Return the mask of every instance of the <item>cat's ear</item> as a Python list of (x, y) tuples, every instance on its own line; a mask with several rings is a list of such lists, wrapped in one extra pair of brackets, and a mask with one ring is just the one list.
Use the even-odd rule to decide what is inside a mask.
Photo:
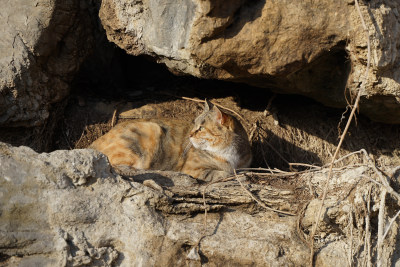
[(218, 123), (222, 125), (224, 125), (226, 122), (228, 118), (229, 117), (218, 108), (218, 107), (214, 105), (212, 109), (215, 114), (215, 118)]
[(203, 113), (207, 112), (215, 106), (211, 103), (211, 102), (206, 99), (205, 100), (205, 104), (203, 112), (205, 112)]

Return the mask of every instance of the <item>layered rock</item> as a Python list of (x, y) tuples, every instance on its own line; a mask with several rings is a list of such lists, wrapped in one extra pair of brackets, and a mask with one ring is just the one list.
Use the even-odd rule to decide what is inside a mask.
[[(221, 263), (266, 265), (269, 259), (275, 259), (283, 264), (289, 262), (297, 266), (301, 265), (308, 253), (307, 248), (297, 236), (295, 229), (296, 219), (292, 217), (288, 219), (262, 212), (255, 216), (242, 209), (230, 212), (213, 213), (208, 215), (208, 224), (204, 230), (204, 218), (202, 214), (195, 216), (202, 208), (200, 193), (197, 181), (189, 177), (175, 174), (168, 178), (159, 174), (138, 174), (134, 181), (123, 180), (111, 172), (105, 156), (92, 150), (57, 151), (50, 154), (38, 154), (26, 147), (14, 148), (1, 143), (0, 152), (0, 187), (1, 214), (0, 223), (0, 252), (6, 264), (24, 265), (28, 266), (38, 263), (42, 266), (134, 266), (138, 265), (151, 266), (183, 266), (188, 262), (199, 263), (207, 257), (208, 262)], [(222, 204), (210, 202), (212, 212), (221, 210)], [(245, 199), (239, 195), (236, 203), (253, 201)], [(184, 195), (194, 202), (185, 202)], [(279, 236), (279, 245), (273, 240)], [(200, 247), (196, 244), (201, 241)]]
[(2, 4), (0, 15), (0, 22), (2, 26), (0, 32), (0, 124), (16, 126), (20, 125), (27, 126), (42, 124), (49, 115), (49, 109), (51, 104), (61, 100), (69, 94), (69, 83), (78, 69), (80, 64), (88, 52), (90, 45), (90, 25), (87, 14), (85, 4), (77, 0), (60, 1), (56, 0), (48, 0), (28, 1), (18, 0)]
[[(105, 156), (92, 150), (55, 151), (49, 154), (39, 154), (26, 147), (12, 147), (0, 142), (0, 263), (11, 266), (171, 266), (199, 266), (206, 263), (211, 266), (230, 265), (274, 266), (308, 266), (310, 251), (302, 235), (310, 230), (319, 206), (317, 198), (309, 203), (308, 189), (320, 196), (328, 170), (296, 176), (297, 183), (288, 176), (275, 185), (246, 182), (243, 175), (237, 176), (243, 185), (236, 180), (207, 186), (189, 176), (170, 172), (136, 172), (124, 179), (112, 171)], [(331, 183), (318, 233), (316, 262), (321, 266), (335, 266), (339, 263), (347, 264), (348, 251), (353, 251), (355, 263), (365, 262), (366, 252), (361, 243), (355, 243), (354, 237), (362, 238), (364, 232), (366, 196), (371, 196), (371, 211), (375, 210), (378, 202), (375, 193), (369, 193), (368, 179), (363, 178), (369, 173), (366, 165), (341, 171), (336, 171)], [(396, 223), (390, 232), (389, 245), (385, 250), (385, 264), (395, 263), (398, 259), (393, 253), (397, 246), (391, 242), (398, 236)], [(248, 192), (267, 205), (268, 210), (258, 206)], [(206, 218), (204, 212), (204, 200), (207, 206), (208, 212)], [(376, 214), (371, 213), (371, 220), (375, 220)], [(205, 201), (201, 196), (205, 191)]]
[[(311, 97), (327, 105), (338, 107), (346, 105), (345, 94), (346, 83), (352, 93), (357, 91), (361, 77), (365, 70), (367, 58), (366, 36), (353, 1), (286, 1), (282, 2), (233, 0), (228, 2), (216, 0), (199, 1), (195, 0), (152, 1), (103, 0), (100, 12), (100, 16), (109, 39), (132, 55), (148, 54), (154, 57), (175, 73), (188, 74), (203, 78), (242, 82), (261, 87), (270, 88), (277, 92), (301, 94)], [(400, 4), (392, 1), (377, 0), (368, 2), (369, 8), (362, 6), (362, 13), (368, 25), (372, 44), (372, 64), (367, 89), (362, 95), (361, 111), (374, 119), (391, 123), (400, 123), (400, 59), (398, 53), (400, 29)]]

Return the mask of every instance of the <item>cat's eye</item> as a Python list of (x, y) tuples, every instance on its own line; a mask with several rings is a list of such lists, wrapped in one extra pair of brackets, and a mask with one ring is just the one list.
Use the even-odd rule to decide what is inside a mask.
[(198, 129), (198, 131), (200, 131), (204, 130), (204, 127), (202, 126), (201, 125)]

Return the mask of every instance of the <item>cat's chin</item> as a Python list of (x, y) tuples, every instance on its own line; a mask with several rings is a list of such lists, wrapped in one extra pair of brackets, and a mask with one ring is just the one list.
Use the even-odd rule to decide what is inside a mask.
[(193, 147), (199, 150), (205, 151), (213, 153), (215, 153), (215, 149), (212, 148), (206, 144), (205, 143), (197, 142), (191, 138), (190, 139), (191, 144), (192, 142)]
[(189, 139), (191, 144), (192, 144), (194, 148), (202, 150), (202, 149), (201, 145), (197, 142), (196, 142), (194, 138), (190, 137)]

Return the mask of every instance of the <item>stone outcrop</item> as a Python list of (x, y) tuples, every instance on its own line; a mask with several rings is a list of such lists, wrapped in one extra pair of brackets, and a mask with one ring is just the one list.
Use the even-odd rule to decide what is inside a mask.
[[(366, 37), (354, 1), (247, 1), (241, 0), (223, 1), (217, 0), (149, 1), (104, 0), (101, 7), (100, 16), (109, 40), (113, 42), (132, 55), (146, 54), (154, 57), (175, 73), (188, 74), (203, 78), (243, 82), (260, 87), (270, 88), (279, 93), (302, 94), (313, 98), (329, 106), (342, 107), (346, 105), (345, 94), (346, 83), (352, 93), (356, 92), (366, 67), (367, 55)], [(362, 4), (362, 13), (368, 26), (372, 45), (371, 59), (372, 67), (369, 73), (367, 89), (362, 94), (361, 111), (373, 119), (391, 123), (400, 123), (400, 57), (398, 52), (400, 36), (400, 5), (397, 1), (376, 0), (368, 2), (368, 8)]]
[[(206, 186), (200, 182), (185, 175), (169, 172), (136, 172), (132, 176), (123, 178), (111, 169), (105, 156), (92, 150), (57, 151), (47, 154), (39, 154), (26, 147), (14, 147), (1, 143), (0, 148), (0, 263), (7, 265), (33, 266), (38, 264), (42, 266), (181, 266), (206, 264), (210, 266), (233, 265), (274, 266), (308, 266), (309, 249), (303, 238), (303, 231), (308, 232), (318, 207), (318, 200), (313, 200), (309, 205), (309, 189), (320, 195), (326, 176), (326, 170), (296, 177), (297, 185), (288, 176), (275, 185), (247, 183), (241, 174), (238, 178), (246, 189), (236, 180)], [(318, 246), (322, 248), (315, 257), (319, 266), (336, 266), (348, 258), (349, 245), (353, 243), (356, 262), (363, 260), (364, 250), (353, 242), (353, 238), (364, 231), (359, 227), (364, 223), (363, 209), (368, 193), (367, 180), (362, 177), (369, 173), (365, 165), (336, 172), (332, 180), (318, 237)], [(250, 191), (269, 207), (284, 213), (264, 209), (257, 205), (246, 190)], [(204, 192), (208, 213), (205, 219), (202, 191)], [(388, 253), (385, 261), (394, 263), (397, 259)], [(349, 221), (358, 226), (350, 230)], [(295, 212), (299, 217), (287, 215)], [(397, 230), (390, 235), (396, 237)]]
[[(162, 2), (152, 0), (148, 1), (104, 0), (101, 4), (100, 17), (108, 39), (132, 55), (150, 55), (177, 74), (187, 74), (203, 78), (242, 82), (259, 87), (269, 88), (280, 93), (299, 94), (309, 96), (329, 106), (342, 107), (346, 105), (345, 91), (353, 94), (357, 91), (367, 63), (367, 41), (354, 1), (290, 1), (282, 2), (234, 0), (230, 1), (210, 0), (205, 1), (191, 0)], [(122, 67), (117, 64), (108, 69), (114, 52), (113, 46), (104, 43), (103, 32), (97, 24), (98, 1), (79, 1), (41, 0), (29, 2), (19, 0), (4, 4), (0, 12), (0, 22), (5, 26), (0, 29), (0, 125), (19, 126), (31, 126), (41, 124), (48, 118), (50, 106), (68, 96), (70, 83), (84, 59), (94, 45), (98, 54), (84, 67), (92, 74), (116, 72), (115, 77), (121, 77)], [(400, 26), (400, 5), (397, 1), (376, 0), (368, 2), (368, 7), (361, 2), (361, 10), (368, 27), (371, 41), (371, 67), (366, 88), (362, 95), (360, 111), (375, 120), (390, 123), (400, 123), (400, 58), (399, 54)], [(96, 77), (83, 77), (87, 80), (96, 80)]]
[(2, 26), (0, 30), (1, 39), (0, 44), (0, 125), (27, 126), (42, 124), (49, 115), (50, 105), (63, 99), (69, 92), (69, 84), (84, 58), (88, 54), (91, 43), (90, 38), (90, 22), (88, 16), (87, 7), (84, 1), (72, 0), (65, 1), (47, 0), (27, 1), (17, 0), (3, 3), (0, 12), (0, 22)]

